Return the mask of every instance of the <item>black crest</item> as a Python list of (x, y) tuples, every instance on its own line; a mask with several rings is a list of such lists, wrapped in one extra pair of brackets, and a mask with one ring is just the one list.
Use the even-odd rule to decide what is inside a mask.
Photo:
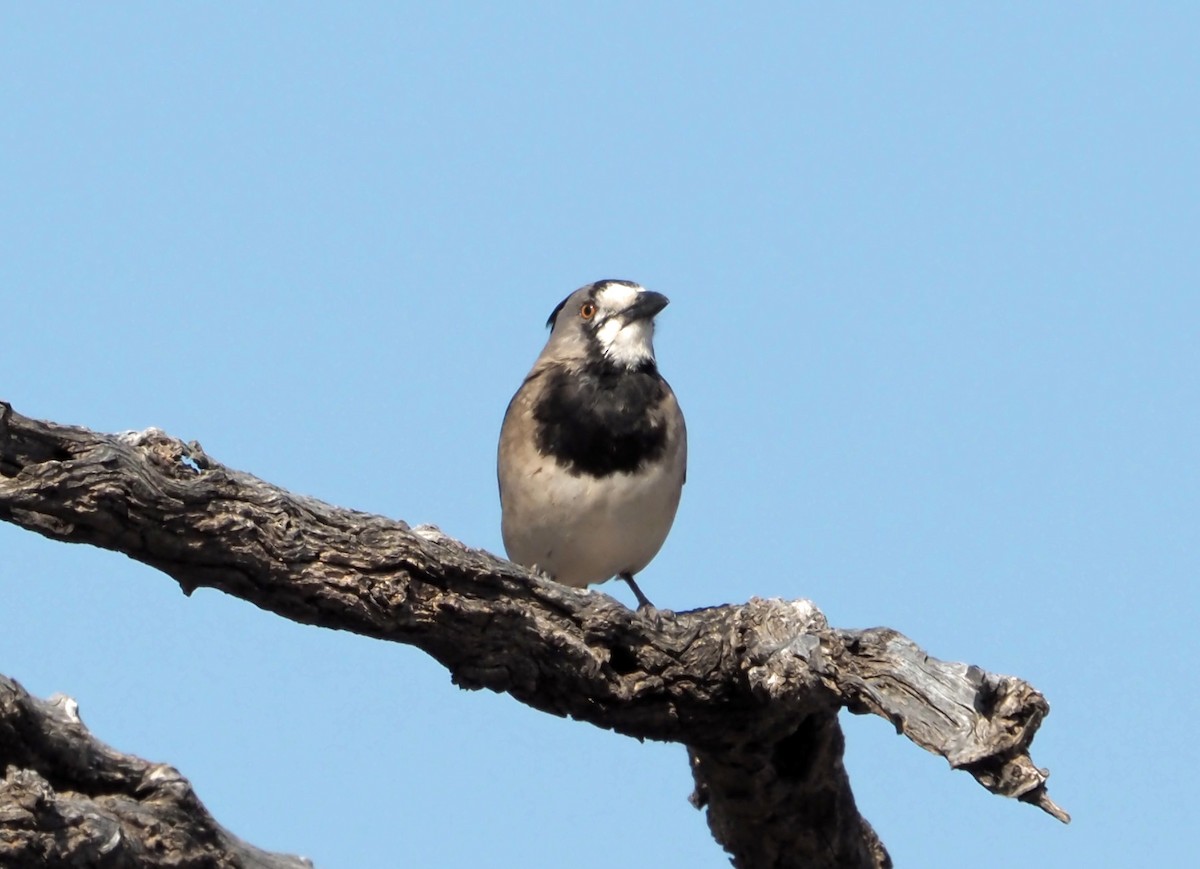
[(553, 330), (558, 316), (571, 296), (568, 297), (563, 299), (553, 310), (546, 322), (547, 328)]

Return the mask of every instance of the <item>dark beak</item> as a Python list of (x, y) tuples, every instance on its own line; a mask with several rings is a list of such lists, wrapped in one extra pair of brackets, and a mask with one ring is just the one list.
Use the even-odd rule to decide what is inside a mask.
[(646, 290), (641, 292), (633, 303), (623, 313), (625, 320), (630, 322), (642, 319), (651, 319), (668, 305), (669, 300), (665, 295), (655, 292)]

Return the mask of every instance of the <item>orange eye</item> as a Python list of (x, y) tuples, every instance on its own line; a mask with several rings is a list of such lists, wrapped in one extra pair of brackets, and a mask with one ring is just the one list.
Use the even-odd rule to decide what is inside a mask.
[(585, 320), (591, 320), (595, 315), (597, 310), (595, 304), (589, 301), (584, 303), (581, 307), (580, 312), (580, 316)]

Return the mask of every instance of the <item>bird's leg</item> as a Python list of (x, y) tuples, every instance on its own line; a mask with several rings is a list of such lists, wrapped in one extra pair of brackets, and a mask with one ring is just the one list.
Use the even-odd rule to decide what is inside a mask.
[(633, 592), (638, 602), (638, 610), (650, 610), (652, 611), (656, 609), (653, 605), (640, 589), (636, 583), (631, 573), (620, 573), (619, 578), (626, 582)]

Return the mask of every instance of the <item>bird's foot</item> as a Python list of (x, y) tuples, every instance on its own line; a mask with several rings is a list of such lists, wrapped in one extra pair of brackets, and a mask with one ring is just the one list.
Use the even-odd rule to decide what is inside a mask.
[(655, 630), (664, 630), (675, 617), (675, 613), (671, 610), (665, 609), (661, 610), (652, 605), (643, 606), (639, 606), (636, 611), (638, 618), (643, 620), (650, 624)]
[(638, 611), (648, 608), (654, 610), (653, 605), (641, 590), (635, 581), (631, 573), (620, 573), (619, 578), (627, 583), (633, 592), (638, 602)]
[(660, 610), (654, 606), (641, 590), (634, 580), (632, 574), (623, 573), (618, 576), (628, 584), (638, 601), (637, 611), (638, 615), (652, 623), (655, 628), (662, 628), (668, 618), (674, 618), (674, 613), (669, 610)]

